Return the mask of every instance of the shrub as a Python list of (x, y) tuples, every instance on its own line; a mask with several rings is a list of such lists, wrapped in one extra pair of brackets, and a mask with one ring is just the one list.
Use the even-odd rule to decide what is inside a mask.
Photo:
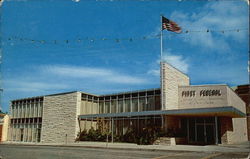
[(89, 128), (89, 131), (87, 131), (85, 130), (78, 134), (78, 136), (76, 140), (77, 141), (106, 141), (107, 137), (108, 134), (108, 139), (111, 140), (111, 134), (106, 132), (102, 133), (101, 130), (97, 129), (96, 131), (92, 126), (90, 130)]

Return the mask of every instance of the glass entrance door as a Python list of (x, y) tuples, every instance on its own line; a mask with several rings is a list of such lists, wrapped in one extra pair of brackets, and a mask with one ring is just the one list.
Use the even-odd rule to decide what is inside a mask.
[(187, 121), (187, 126), (188, 136), (187, 136), (189, 144), (198, 144), (202, 145), (211, 144), (215, 144), (216, 142), (216, 135), (215, 118), (211, 117), (196, 117), (194, 118), (188, 118)]
[(209, 125), (205, 125), (206, 129), (206, 144), (215, 144), (215, 125), (211, 125), (213, 124)]
[(24, 133), (24, 129), (22, 129), (24, 128), (20, 129), (20, 141), (23, 141)]
[(205, 125), (200, 124), (198, 125), (196, 125), (197, 135), (197, 142), (196, 140), (197, 144), (204, 144), (205, 142), (204, 126)]

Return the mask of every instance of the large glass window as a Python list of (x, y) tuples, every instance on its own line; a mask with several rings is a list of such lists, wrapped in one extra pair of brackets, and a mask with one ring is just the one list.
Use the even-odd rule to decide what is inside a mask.
[(132, 112), (137, 112), (138, 110), (138, 98), (133, 98), (132, 101)]
[(37, 131), (36, 127), (37, 129), (37, 124), (33, 124), (33, 128), (32, 132), (33, 138), (33, 142), (36, 142), (37, 134), (36, 129)]
[(26, 107), (26, 117), (29, 118), (30, 116), (29, 110), (30, 108), (30, 103), (28, 103)]
[(22, 118), (25, 118), (25, 112), (26, 108), (25, 110), (26, 104), (25, 102), (22, 106)]
[(16, 117), (19, 118), (20, 116), (20, 108), (18, 103), (16, 106)]
[(32, 102), (30, 108), (30, 117), (34, 117), (34, 111), (33, 113), (34, 109), (34, 102)]
[(140, 97), (139, 100), (139, 111), (145, 111), (146, 109), (146, 102), (145, 97)]
[(23, 108), (24, 108), (24, 118), (27, 118), (27, 108), (28, 102), (26, 102)]
[(86, 101), (86, 107), (87, 111), (86, 109), (86, 114), (92, 114), (92, 102), (90, 101)]
[(37, 117), (41, 116), (40, 115), (40, 103), (38, 103), (37, 108)]
[(40, 117), (42, 116), (42, 112), (43, 106), (42, 108), (43, 102), (41, 101), (39, 102), (40, 108)]
[(147, 109), (145, 110), (154, 110), (155, 104), (154, 100), (154, 96), (149, 96), (151, 97), (147, 97)]
[(15, 111), (14, 109), (13, 115), (16, 117), (14, 118), (18, 118), (18, 105), (16, 103), (14, 106)]
[(98, 106), (97, 101), (93, 101), (93, 103), (92, 114), (98, 114)]
[(35, 118), (36, 117), (38, 116), (37, 111), (38, 113), (37, 109), (38, 111), (38, 103), (36, 103), (35, 106), (34, 110), (35, 114)]
[(16, 112), (15, 107), (16, 106), (12, 105), (12, 115), (14, 119), (16, 116)]
[(125, 112), (130, 112), (130, 99), (125, 99)]
[(23, 116), (23, 107), (24, 106), (20, 105), (20, 118), (24, 117)]
[(40, 107), (41, 110), (41, 118), (43, 115), (43, 106), (41, 102), (40, 105), (41, 109)]
[(160, 110), (161, 108), (161, 101), (160, 96), (155, 96), (155, 110)]
[(110, 113), (110, 101), (105, 101), (105, 113)]
[(119, 113), (123, 112), (123, 100), (119, 100), (118, 103), (118, 111)]
[(112, 100), (111, 103), (111, 113), (116, 113), (116, 100)]
[(99, 103), (99, 110), (100, 114), (104, 113), (104, 103), (105, 102), (101, 101)]

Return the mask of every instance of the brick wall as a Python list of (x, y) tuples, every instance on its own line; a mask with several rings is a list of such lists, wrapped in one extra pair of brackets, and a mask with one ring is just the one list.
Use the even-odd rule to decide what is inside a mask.
[(247, 85), (242, 85), (238, 86), (236, 90), (235, 91), (239, 96), (246, 104), (246, 108), (247, 122), (248, 139), (250, 142), (250, 86), (249, 84)]
[(220, 118), (221, 132), (221, 143), (223, 144), (227, 144), (228, 142), (228, 131), (233, 131), (233, 128), (232, 119), (228, 117), (222, 117)]
[(77, 118), (80, 113), (81, 96), (81, 92), (75, 92), (73, 93), (63, 94), (47, 96), (44, 97), (43, 116), (42, 127), (41, 138), (41, 142), (46, 143), (65, 143), (74, 142), (78, 132), (79, 132), (79, 127), (78, 120)]
[(232, 118), (234, 119), (227, 117), (222, 117), (220, 118), (221, 126), (221, 140), (222, 144), (230, 144), (234, 143), (243, 142), (247, 141), (247, 137), (246, 122), (246, 118)]
[(171, 116), (164, 116), (164, 130), (168, 131), (169, 130), (173, 130), (180, 129), (181, 127), (180, 119), (179, 117)]
[(0, 143), (2, 140), (2, 127), (4, 126), (0, 125)]

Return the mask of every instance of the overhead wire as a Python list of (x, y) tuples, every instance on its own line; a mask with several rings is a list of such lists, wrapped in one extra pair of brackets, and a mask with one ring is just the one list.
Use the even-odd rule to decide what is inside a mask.
[[(152, 35), (137, 37), (117, 38), (119, 37), (114, 38), (104, 37), (100, 38), (88, 37), (72, 39), (65, 39), (61, 40), (55, 39), (51, 40), (39, 39), (34, 39), (25, 37), (17, 36), (12, 36), (7, 38), (3, 38), (4, 41), (13, 42), (22, 41), (20, 42), (27, 41), (32, 43), (47, 44), (53, 44), (57, 45), (62, 44), (76, 44), (80, 43), (89, 42), (93, 43), (97, 41), (112, 41), (115, 43), (119, 43), (123, 41), (134, 42), (132, 41), (147, 40), (153, 39), (160, 38), (160, 34), (154, 34), (156, 35)], [(210, 29), (196, 30), (192, 30), (184, 29), (180, 34), (184, 35), (184, 34), (188, 35), (194, 33), (218, 33), (225, 34), (228, 32), (239, 32), (246, 31), (250, 30), (247, 28), (242, 28), (240, 29), (230, 29), (218, 30)], [(170, 34), (168, 36), (172, 36), (174, 35)], [(164, 35), (165, 36), (167, 36), (168, 35)]]

